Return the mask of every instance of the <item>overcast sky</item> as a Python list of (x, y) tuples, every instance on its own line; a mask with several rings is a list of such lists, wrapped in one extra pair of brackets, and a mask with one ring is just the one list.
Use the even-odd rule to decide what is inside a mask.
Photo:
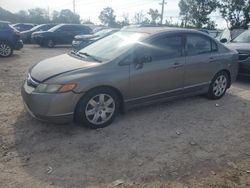
[[(131, 20), (136, 12), (142, 11), (146, 14), (150, 8), (157, 9), (161, 12), (161, 5), (158, 4), (163, 0), (75, 0), (76, 4), (76, 12), (80, 15), (82, 19), (86, 19), (90, 18), (91, 22), (100, 23), (98, 17), (102, 9), (108, 6), (112, 7), (114, 10), (118, 20), (121, 19), (122, 14), (128, 14)], [(12, 12), (17, 12), (20, 10), (25, 10), (39, 7), (49, 9), (51, 13), (54, 10), (69, 9), (73, 10), (73, 0), (0, 0), (0, 6)], [(179, 9), (178, 4), (179, 0), (166, 0), (167, 4), (165, 7), (164, 15), (164, 19), (172, 20), (174, 23), (179, 21)], [(220, 29), (221, 28), (226, 27), (225, 21), (217, 15), (219, 13), (214, 13), (211, 18), (216, 21)]]

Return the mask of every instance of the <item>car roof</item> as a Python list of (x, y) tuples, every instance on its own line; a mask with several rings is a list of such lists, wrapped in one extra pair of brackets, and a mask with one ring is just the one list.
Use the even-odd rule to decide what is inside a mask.
[(166, 32), (181, 32), (198, 33), (203, 34), (205, 33), (192, 29), (177, 28), (173, 27), (137, 27), (135, 28), (131, 28), (123, 29), (120, 31), (133, 32), (137, 32), (151, 34), (149, 35), (154, 34)]
[(0, 23), (7, 24), (11, 24), (11, 22), (5, 21), (1, 21), (0, 19)]

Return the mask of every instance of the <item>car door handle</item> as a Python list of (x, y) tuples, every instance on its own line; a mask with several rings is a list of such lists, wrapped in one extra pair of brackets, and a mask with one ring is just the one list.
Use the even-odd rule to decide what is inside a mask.
[(178, 68), (183, 66), (183, 64), (179, 63), (174, 63), (172, 66), (172, 68)]
[(135, 69), (138, 69), (136, 70), (141, 69), (143, 68), (143, 63), (136, 63), (135, 65)]
[(216, 58), (212, 57), (210, 57), (209, 60), (209, 62), (215, 62), (216, 60)]

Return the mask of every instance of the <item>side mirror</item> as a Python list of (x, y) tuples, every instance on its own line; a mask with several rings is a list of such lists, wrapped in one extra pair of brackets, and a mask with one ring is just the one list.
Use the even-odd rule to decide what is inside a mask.
[(152, 57), (147, 55), (145, 55), (141, 57), (135, 59), (135, 63), (140, 63), (141, 64), (148, 63), (152, 62)]
[(227, 43), (229, 41), (225, 38), (224, 38), (219, 41), (222, 43)]

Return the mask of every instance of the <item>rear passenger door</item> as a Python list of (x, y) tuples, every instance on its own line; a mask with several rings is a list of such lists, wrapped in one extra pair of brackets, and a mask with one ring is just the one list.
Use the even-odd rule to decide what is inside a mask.
[(204, 35), (198, 34), (186, 34), (186, 46), (185, 51), (186, 57), (186, 61), (184, 77), (184, 83), (185, 87), (208, 85), (211, 80), (214, 76), (219, 68), (219, 56), (217, 44), (210, 38)]

